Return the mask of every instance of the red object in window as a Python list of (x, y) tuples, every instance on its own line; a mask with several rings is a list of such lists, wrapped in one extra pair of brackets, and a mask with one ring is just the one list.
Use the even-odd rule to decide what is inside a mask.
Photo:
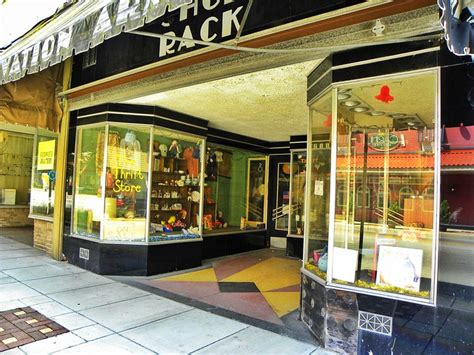
[(329, 114), (326, 119), (323, 123), (324, 126), (327, 127), (331, 127), (332, 125), (332, 114)]
[(379, 95), (375, 96), (376, 99), (386, 103), (388, 103), (394, 100), (394, 97), (390, 95), (390, 90), (389, 86), (385, 85), (381, 87)]

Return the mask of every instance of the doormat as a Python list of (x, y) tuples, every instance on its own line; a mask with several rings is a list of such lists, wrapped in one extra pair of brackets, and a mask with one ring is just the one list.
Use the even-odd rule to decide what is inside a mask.
[(30, 307), (24, 307), (0, 312), (0, 352), (21, 346), (30, 343), (62, 334), (68, 332), (68, 330)]

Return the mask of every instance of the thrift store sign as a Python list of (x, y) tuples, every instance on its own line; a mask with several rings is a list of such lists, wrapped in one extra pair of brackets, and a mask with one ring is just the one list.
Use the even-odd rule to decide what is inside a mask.
[(38, 171), (49, 170), (54, 170), (55, 147), (56, 140), (52, 140), (48, 141), (38, 142), (38, 152), (37, 169)]
[[(44, 27), (53, 30), (44, 30), (45, 36), (29, 46), (22, 46), (20, 40), (5, 51), (4, 55), (0, 56), (0, 84), (19, 79), (29, 73), (33, 73), (58, 63), (74, 54), (86, 52), (90, 47), (94, 47), (103, 42), (105, 38), (113, 37), (124, 31), (132, 31), (163, 16), (168, 11), (173, 11), (184, 5), (192, 3), (194, 0), (111, 0), (106, 4), (100, 7), (90, 2), (72, 6), (83, 6), (84, 10), (98, 8), (93, 11), (82, 11), (69, 22), (54, 29), (54, 21)], [(202, 0), (202, 1), (212, 7), (215, 1)]]

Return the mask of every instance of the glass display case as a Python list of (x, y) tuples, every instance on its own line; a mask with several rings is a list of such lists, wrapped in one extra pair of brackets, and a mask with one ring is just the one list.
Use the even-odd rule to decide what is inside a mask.
[(129, 242), (137, 243), (170, 242), (197, 239), (201, 238), (201, 225), (199, 215), (201, 215), (202, 177), (201, 156), (204, 144), (204, 139), (170, 130), (146, 125), (134, 124), (131, 130), (130, 125), (115, 123), (104, 123), (95, 125), (82, 126), (77, 129), (72, 221), (72, 235), (95, 239), (107, 242)]
[[(203, 229), (204, 235), (212, 235), (226, 233), (236, 233), (256, 227), (254, 225), (248, 224), (246, 216), (248, 208), (247, 194), (248, 170), (248, 164), (251, 159), (266, 159), (258, 153), (246, 150), (214, 144), (208, 144), (206, 153), (205, 172), (204, 200), (203, 215)], [(265, 175), (265, 166), (262, 167)]]
[(437, 86), (438, 76), (434, 70), (361, 81), (356, 84), (339, 85), (317, 98), (311, 105), (311, 149), (308, 155), (310, 174), (309, 201), (305, 268), (334, 287), (365, 293), (426, 303), (434, 303), (436, 271), (438, 189), (439, 183), (439, 142)]
[[(330, 282), (349, 284), (358, 287), (390, 293), (402, 294), (419, 298), (431, 299), (434, 279), (433, 257), (436, 244), (434, 225), (436, 224), (433, 195), (424, 194), (425, 190), (435, 191), (436, 181), (435, 166), (436, 150), (436, 97), (437, 77), (435, 73), (429, 72), (398, 78), (369, 81), (355, 85), (345, 86), (338, 89), (338, 120), (336, 128), (337, 136), (335, 178), (337, 201), (335, 205), (335, 220), (332, 228), (334, 237), (330, 259), (332, 266)], [(423, 100), (419, 95), (423, 91)]]
[(294, 237), (303, 237), (305, 220), (305, 200), (306, 178), (306, 163), (307, 157), (306, 150), (293, 150), (291, 153), (290, 171), (291, 175), (290, 180), (290, 203), (289, 226), (288, 235)]

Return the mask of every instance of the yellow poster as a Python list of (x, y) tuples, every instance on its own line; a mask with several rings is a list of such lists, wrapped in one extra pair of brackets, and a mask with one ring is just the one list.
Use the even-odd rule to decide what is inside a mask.
[(54, 170), (55, 149), (55, 145), (56, 141), (54, 140), (39, 142), (38, 147), (38, 154), (37, 169), (38, 171), (45, 170)]

